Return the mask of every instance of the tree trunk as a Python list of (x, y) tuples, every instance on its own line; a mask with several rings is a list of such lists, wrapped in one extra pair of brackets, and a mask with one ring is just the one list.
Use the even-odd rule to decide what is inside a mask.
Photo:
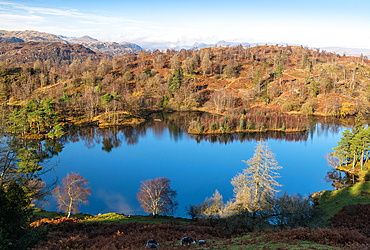
[(354, 152), (353, 166), (353, 176), (352, 181), (354, 185), (355, 181), (354, 178), (354, 174), (355, 170), (354, 172), (355, 168), (356, 155), (354, 150)]
[(361, 167), (363, 167), (364, 161), (365, 147), (365, 141), (363, 141), (363, 147), (361, 157)]
[(72, 207), (73, 200), (71, 197), (70, 202), (68, 209), (68, 213), (67, 218), (70, 218)]

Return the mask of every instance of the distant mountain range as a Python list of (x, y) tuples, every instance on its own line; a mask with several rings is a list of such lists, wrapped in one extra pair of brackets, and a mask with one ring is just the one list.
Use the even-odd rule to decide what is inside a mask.
[(86, 36), (83, 36), (79, 38), (75, 38), (63, 39), (68, 41), (68, 43), (72, 43), (81, 44), (85, 43), (98, 42), (98, 40), (85, 35)]
[[(123, 42), (119, 43), (113, 42), (102, 42), (86, 35), (78, 38), (74, 37), (69, 37), (61, 35), (57, 36), (49, 33), (35, 31), (31, 30), (21, 31), (10, 31), (0, 30), (0, 43), (44, 42), (56, 42), (64, 44), (80, 44), (96, 52), (104, 53), (112, 56), (121, 55), (128, 53), (137, 53), (144, 48), (134, 43)], [(274, 45), (277, 43), (258, 43), (238, 42), (234, 42), (221, 40), (213, 44), (200, 42), (196, 42), (192, 45), (171, 47), (166, 44), (154, 43), (145, 44), (145, 48), (150, 49), (163, 49), (172, 48), (178, 50), (195, 48), (200, 49), (208, 47), (224, 47), (228, 46), (232, 47), (240, 45), (247, 47), (252, 47), (265, 44)], [(325, 50), (328, 52), (333, 52), (341, 55), (345, 54), (349, 56), (359, 56), (362, 54), (365, 56), (370, 57), (370, 49), (333, 47), (324, 47), (320, 50)], [(286, 43), (281, 43), (278, 45), (286, 45)], [(293, 46), (297, 44), (289, 44)]]
[(67, 37), (62, 35), (58, 36), (51, 34), (42, 32), (25, 30), (27, 31), (10, 31), (0, 30), (0, 43), (13, 43), (36, 42), (55, 42), (63, 44), (80, 44), (89, 49), (96, 52), (105, 53), (112, 56), (117, 55), (122, 55), (128, 53), (137, 53), (142, 49), (139, 45), (132, 43), (125, 42), (119, 43), (115, 43), (101, 42), (96, 39), (86, 36), (78, 38)]
[(124, 43), (119, 43), (111, 42), (113, 43), (95, 41), (95, 42), (82, 43), (82, 45), (94, 51), (97, 51), (108, 54), (112, 56), (118, 55), (122, 55), (128, 53), (138, 53), (142, 48), (136, 44), (123, 42)]
[(85, 35), (85, 36), (78, 38), (71, 38), (60, 36), (58, 37), (61, 37), (69, 43), (77, 44), (81, 44), (86, 47), (94, 51), (99, 51), (99, 52), (108, 54), (112, 56), (118, 55), (122, 55), (128, 53), (138, 53), (138, 52), (143, 49), (138, 45), (133, 43), (124, 42), (120, 43), (112, 42), (101, 42), (96, 39), (93, 38)]
[(68, 42), (62, 39), (55, 35), (48, 33), (29, 30), (23, 31), (12, 31), (0, 30), (0, 42), (8, 42), (12, 43), (21, 42), (58, 42), (64, 44), (68, 44)]

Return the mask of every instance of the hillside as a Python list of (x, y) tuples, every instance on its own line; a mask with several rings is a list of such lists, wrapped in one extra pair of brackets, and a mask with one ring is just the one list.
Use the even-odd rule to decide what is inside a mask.
[(67, 39), (68, 43), (75, 43), (80, 44), (85, 43), (96, 42), (99, 40), (90, 37), (88, 36), (82, 36), (84, 37), (76, 38)]
[(84, 36), (79, 38), (70, 38), (63, 36), (58, 36), (51, 34), (43, 32), (33, 31), (28, 30), (24, 31), (12, 31), (0, 30), (0, 43), (12, 43), (35, 42), (54, 42), (64, 44), (79, 44), (84, 46), (89, 49), (98, 53), (104, 53), (110, 56), (119, 55), (123, 55), (127, 53), (137, 53), (142, 49), (138, 44), (124, 42), (120, 43), (99, 42), (97, 39), (92, 38), (88, 36)]
[[(189, 111), (194, 110), (204, 111), (224, 118), (215, 122), (211, 115), (197, 122), (189, 123), (187, 129), (196, 133), (212, 133), (216, 132), (281, 130), (292, 131), (304, 131), (307, 127), (306, 118), (299, 117), (298, 114), (346, 117), (359, 113), (366, 114), (370, 113), (370, 63), (366, 57), (356, 57), (342, 56), (319, 49), (313, 50), (299, 46), (286, 46), (266, 45), (244, 48), (244, 46), (208, 48), (197, 50), (138, 51), (140, 53), (110, 58), (101, 56), (79, 45), (58, 45), (30, 43), (27, 48), (17, 44), (3, 44), (7, 48), (1, 51), (0, 60), (7, 63), (3, 64), (5, 70), (0, 80), (0, 94), (2, 100), (12, 103), (25, 103), (25, 96), (38, 99), (41, 94), (47, 98), (52, 98), (57, 101), (57, 106), (61, 113), (72, 115), (74, 120), (81, 119), (82, 124), (96, 122), (107, 125), (111, 124), (127, 124), (127, 114), (136, 115), (161, 110)], [(114, 44), (94, 43), (98, 49), (120, 45)], [(11, 70), (22, 66), (22, 63), (28, 65), (21, 70)], [(44, 71), (40, 72), (34, 69), (43, 66)], [(28, 89), (29, 94), (22, 94), (23, 89)], [(38, 66), (33, 64), (38, 58), (40, 61)], [(47, 58), (53, 58), (52, 62), (46, 62)], [(65, 67), (60, 67), (62, 60)]]
[(0, 37), (3, 41), (14, 42), (56, 42), (64, 44), (68, 43), (64, 40), (55, 35), (43, 32), (35, 31), (31, 30), (21, 31), (10, 31), (0, 30)]
[(89, 58), (92, 60), (98, 60), (101, 55), (81, 45), (74, 45), (51, 42), (27, 42), (23, 43), (0, 43), (0, 62), (2, 62), (6, 65), (9, 64), (22, 65), (24, 64), (29, 65), (33, 65), (37, 61), (49, 61), (49, 63), (57, 65), (67, 64), (67, 65), (71, 64), (74, 60), (83, 61)]
[(84, 46), (94, 51), (98, 52), (105, 53), (112, 56), (119, 55), (123, 55), (127, 53), (133, 53), (137, 54), (142, 48), (136, 44), (123, 42), (124, 43), (119, 43), (111, 42), (113, 43), (94, 41), (96, 42), (88, 42), (82, 43)]

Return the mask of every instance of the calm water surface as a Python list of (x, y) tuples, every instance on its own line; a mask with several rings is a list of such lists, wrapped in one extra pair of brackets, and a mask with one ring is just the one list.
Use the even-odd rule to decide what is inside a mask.
[[(297, 193), (308, 195), (314, 192), (326, 189), (332, 189), (330, 183), (326, 183), (324, 178), (328, 170), (325, 155), (336, 146), (345, 127), (341, 126), (338, 121), (329, 119), (317, 123), (312, 121), (310, 132), (295, 134), (272, 133), (268, 134), (236, 134), (232, 136), (212, 137), (200, 137), (189, 135), (171, 121), (161, 119), (161, 121), (152, 121), (138, 128), (110, 129), (85, 128), (77, 130), (71, 130), (69, 135), (63, 140), (64, 147), (62, 152), (55, 159), (60, 161), (57, 168), (46, 176), (45, 180), (49, 182), (57, 176), (60, 184), (66, 173), (75, 172), (80, 174), (89, 180), (92, 193), (89, 206), (80, 207), (81, 212), (93, 214), (112, 212), (128, 214), (145, 214), (136, 198), (141, 181), (163, 177), (169, 178), (171, 182), (171, 187), (178, 192), (178, 198), (179, 205), (175, 216), (186, 216), (184, 209), (186, 205), (200, 204), (207, 197), (211, 197), (216, 189), (222, 194), (225, 202), (233, 197), (233, 188), (229, 181), (247, 165), (241, 160), (247, 160), (253, 156), (255, 146), (258, 139), (263, 138), (267, 141), (278, 162), (282, 167), (278, 181), (289, 194)], [(49, 210), (56, 210), (56, 202), (55, 198), (50, 198), (44, 209)]]

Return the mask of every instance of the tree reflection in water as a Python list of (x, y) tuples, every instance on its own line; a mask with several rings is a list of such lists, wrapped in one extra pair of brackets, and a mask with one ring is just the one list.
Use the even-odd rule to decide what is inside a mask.
[(353, 176), (352, 174), (336, 169), (333, 169), (333, 170), (328, 171), (326, 177), (325, 175), (325, 180), (327, 183), (331, 183), (332, 187), (336, 190), (339, 190), (349, 186), (353, 185), (353, 180), (355, 180), (356, 182), (357, 176)]
[(123, 141), (128, 145), (134, 145), (139, 142), (139, 138), (145, 136), (148, 129), (152, 130), (154, 135), (158, 138), (162, 137), (165, 131), (169, 132), (170, 136), (175, 142), (180, 141), (186, 136), (195, 140), (199, 143), (203, 141), (214, 143), (227, 144), (236, 141), (244, 142), (245, 141), (257, 141), (261, 139), (270, 139), (292, 141), (298, 142), (301, 141), (307, 141), (310, 136), (312, 139), (315, 132), (319, 136), (327, 137), (329, 133), (335, 134), (339, 132), (342, 126), (347, 126), (354, 123), (350, 120), (341, 120), (331, 117), (309, 117), (309, 131), (294, 133), (286, 133), (278, 131), (272, 131), (261, 133), (242, 133), (211, 135), (189, 135), (186, 131), (191, 121), (196, 120), (203, 116), (211, 116), (214, 118), (207, 118), (217, 120), (218, 118), (207, 113), (195, 112), (175, 112), (173, 113), (160, 113), (154, 114), (149, 118), (147, 122), (135, 127), (113, 127), (109, 128), (87, 127), (76, 127), (72, 126), (68, 129), (67, 134), (63, 140), (64, 143), (73, 142), (82, 140), (87, 148), (91, 148), (102, 142), (103, 145), (102, 150), (109, 152), (114, 148), (120, 147)]
[[(172, 113), (159, 113), (151, 115), (147, 122), (135, 127), (115, 127), (109, 128), (87, 127), (78, 127), (70, 126), (65, 137), (60, 140), (62, 144), (83, 141), (87, 148), (93, 148), (97, 144), (102, 144), (102, 150), (108, 152), (123, 145), (134, 145), (139, 143), (140, 137), (145, 137), (148, 129), (152, 130), (154, 136), (160, 139), (168, 133), (172, 141), (179, 142), (185, 138), (189, 138), (197, 141), (197, 143), (206, 142), (222, 144), (231, 144), (238, 141), (243, 142), (257, 141), (261, 139), (270, 139), (299, 142), (306, 141), (310, 138), (312, 139), (315, 134), (322, 137), (327, 137), (331, 134), (338, 134), (343, 126), (351, 126), (354, 121), (350, 119), (342, 120), (329, 117), (309, 117), (309, 130), (305, 132), (291, 133), (286, 133), (277, 131), (273, 131), (262, 133), (242, 133), (211, 135), (191, 135), (186, 132), (191, 121), (199, 119), (204, 116), (209, 116), (205, 119), (213, 119), (217, 121), (218, 117), (206, 113), (196, 112), (176, 112)], [(339, 189), (349, 185), (352, 181), (352, 176), (338, 170), (330, 170), (325, 178), (327, 182), (332, 182), (333, 189)]]

